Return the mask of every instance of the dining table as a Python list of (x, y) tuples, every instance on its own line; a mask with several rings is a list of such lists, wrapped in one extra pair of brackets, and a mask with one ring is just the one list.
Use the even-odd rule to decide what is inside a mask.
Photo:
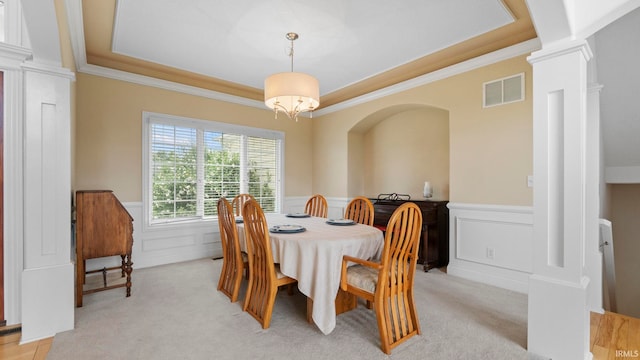
[[(270, 230), (270, 237), (274, 262), (279, 264), (281, 273), (297, 280), (298, 290), (308, 298), (307, 315), (325, 335), (331, 333), (336, 325), (336, 297), (339, 293), (342, 261), (344, 255), (365, 259), (379, 259), (383, 249), (384, 240), (382, 231), (374, 227), (340, 219), (330, 219), (295, 213), (287, 214), (266, 213), (265, 217)], [(240, 217), (238, 221), (238, 234), (242, 249), (246, 249), (244, 227)], [(355, 297), (352, 302), (355, 307)], [(285, 232), (284, 229), (293, 229)]]

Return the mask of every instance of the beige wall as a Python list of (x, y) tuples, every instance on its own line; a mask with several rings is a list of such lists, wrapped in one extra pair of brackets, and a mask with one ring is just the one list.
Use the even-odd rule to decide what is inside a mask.
[(423, 186), (425, 181), (429, 181), (433, 188), (433, 199), (449, 199), (449, 123), (448, 112), (435, 108), (425, 107), (417, 109), (404, 111), (384, 119), (369, 130), (364, 137), (364, 194), (373, 197), (381, 194), (397, 193), (410, 195), (412, 199), (423, 199)]
[(640, 318), (640, 224), (638, 217), (640, 213), (640, 184), (615, 184), (609, 186), (610, 192), (610, 220), (612, 224), (616, 278), (617, 313)]
[[(77, 103), (75, 189), (113, 189), (121, 201), (141, 201), (141, 119), (143, 111), (148, 111), (285, 131), (285, 196), (299, 196), (320, 193), (330, 197), (350, 197), (363, 194), (373, 196), (384, 191), (407, 192), (420, 197), (423, 181), (449, 178), (449, 200), (454, 202), (517, 205), (532, 205), (532, 188), (526, 187), (526, 176), (532, 174), (531, 68), (523, 56), (445, 79), (378, 100), (311, 119), (301, 118), (298, 124), (282, 115), (275, 121), (273, 112), (80, 73), (77, 77)], [(449, 175), (444, 169), (435, 174), (427, 173), (421, 157), (411, 158), (395, 176), (399, 181), (389, 180), (383, 172), (364, 168), (367, 132), (399, 114), (423, 111), (427, 108), (436, 108), (449, 114)], [(526, 101), (486, 109), (482, 109), (482, 82), (520, 73), (526, 73)], [(402, 120), (398, 125), (380, 125), (393, 127), (396, 133), (412, 133), (414, 143), (420, 139), (420, 121)], [(445, 180), (436, 180), (442, 182), (442, 186), (434, 184), (436, 189), (442, 188), (442, 198), (446, 197)]]
[[(345, 155), (349, 152), (350, 131), (365, 132), (374, 124), (403, 111), (426, 106), (441, 109), (449, 113), (449, 200), (454, 202), (507, 205), (532, 205), (533, 189), (527, 187), (527, 176), (532, 175), (533, 161), (532, 129), (531, 68), (524, 55), (441, 80), (377, 100), (325, 115), (313, 120), (313, 192), (339, 197), (356, 195), (351, 192), (358, 186), (352, 186), (349, 177), (354, 173), (352, 157)], [(484, 109), (482, 107), (482, 83), (515, 74), (525, 72), (525, 101)], [(417, 171), (409, 167), (395, 174), (396, 178), (412, 178)], [(396, 127), (397, 132), (409, 133), (415, 130), (411, 123)], [(421, 173), (408, 182), (419, 184), (426, 181)]]
[(100, 189), (112, 189), (121, 201), (129, 202), (142, 201), (142, 112), (146, 111), (276, 130), (285, 132), (285, 196), (301, 196), (310, 194), (312, 181), (311, 173), (312, 151), (311, 120), (301, 117), (297, 123), (281, 114), (276, 121), (270, 110), (243, 106), (136, 84), (80, 73), (77, 76), (77, 100), (75, 190)]

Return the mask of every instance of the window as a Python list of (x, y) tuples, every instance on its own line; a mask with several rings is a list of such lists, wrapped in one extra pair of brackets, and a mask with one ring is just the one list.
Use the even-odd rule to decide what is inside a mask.
[(149, 224), (205, 219), (217, 216), (217, 202), (222, 196), (230, 200), (240, 193), (248, 193), (254, 196), (265, 212), (280, 212), (281, 193), (283, 133), (222, 123), (184, 118), (152, 113), (143, 113), (144, 195), (143, 203)]

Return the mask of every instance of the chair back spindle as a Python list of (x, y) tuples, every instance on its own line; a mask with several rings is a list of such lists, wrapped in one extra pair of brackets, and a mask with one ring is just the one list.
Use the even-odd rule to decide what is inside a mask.
[(255, 318), (265, 328), (269, 328), (278, 287), (283, 285), (295, 283), (295, 279), (281, 275), (279, 267), (274, 264), (268, 227), (263, 211), (259, 204), (253, 199), (245, 203), (242, 211), (243, 217), (250, 271), (249, 276), (249, 283), (245, 297), (243, 309)]
[(222, 292), (228, 296), (232, 302), (237, 301), (242, 278), (243, 269), (248, 268), (247, 258), (242, 255), (232, 205), (224, 198), (220, 198), (217, 204), (218, 219), (223, 256), (223, 264), (218, 284), (218, 290)]
[(358, 223), (366, 225), (373, 226), (374, 222), (374, 207), (370, 200), (365, 197), (360, 196), (352, 199), (348, 204), (346, 208), (344, 218), (346, 219), (350, 219)]
[(317, 217), (322, 217), (326, 218), (328, 213), (328, 205), (325, 197), (319, 194), (316, 194), (307, 201), (305, 205), (305, 213)]
[[(392, 349), (412, 336), (420, 333), (420, 327), (415, 305), (413, 288), (418, 256), (419, 245), (422, 223), (422, 213), (415, 203), (407, 202), (396, 209), (390, 218), (385, 233), (385, 243), (379, 263), (344, 255), (342, 264), (341, 285), (342, 289), (372, 302), (376, 313), (382, 350), (389, 355)], [(351, 263), (358, 264), (353, 266), (347, 266)]]
[(232, 203), (233, 210), (235, 215), (238, 216), (242, 216), (242, 212), (243, 206), (248, 200), (255, 199), (253, 196), (247, 193), (241, 193), (243, 194), (239, 194), (233, 198)]

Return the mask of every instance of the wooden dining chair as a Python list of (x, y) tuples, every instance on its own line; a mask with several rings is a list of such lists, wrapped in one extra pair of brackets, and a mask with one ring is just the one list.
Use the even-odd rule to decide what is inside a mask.
[(242, 279), (243, 271), (248, 271), (249, 264), (247, 255), (241, 251), (236, 223), (231, 204), (224, 198), (220, 198), (217, 204), (218, 218), (223, 255), (223, 263), (217, 289), (222, 292), (230, 298), (231, 302), (237, 302), (239, 291)]
[(325, 197), (319, 194), (315, 194), (306, 202), (305, 209), (305, 213), (312, 216), (321, 217), (327, 217), (328, 211), (328, 205)]
[[(420, 333), (419, 321), (415, 306), (413, 287), (417, 261), (422, 221), (422, 215), (419, 208), (415, 203), (407, 202), (396, 209), (388, 222), (383, 252), (379, 263), (348, 256), (343, 256), (341, 279), (341, 289), (372, 302), (375, 310), (381, 341), (381, 347), (383, 352), (389, 355), (392, 349), (412, 336)], [(348, 262), (357, 263), (349, 267)]]
[(295, 279), (285, 276), (280, 272), (278, 264), (274, 264), (271, 245), (267, 223), (262, 208), (255, 200), (249, 200), (243, 206), (243, 216), (247, 250), (249, 258), (249, 282), (246, 293), (243, 310), (249, 312), (265, 329), (269, 328), (278, 287), (296, 283)]
[(346, 208), (344, 218), (349, 219), (361, 224), (372, 226), (374, 225), (374, 207), (372, 203), (368, 198), (361, 196), (352, 199), (348, 204)]
[(255, 199), (253, 196), (247, 193), (241, 193), (243, 194), (239, 194), (233, 198), (232, 202), (232, 206), (234, 211), (235, 216), (241, 216), (242, 214), (242, 209), (245, 202), (251, 199)]

